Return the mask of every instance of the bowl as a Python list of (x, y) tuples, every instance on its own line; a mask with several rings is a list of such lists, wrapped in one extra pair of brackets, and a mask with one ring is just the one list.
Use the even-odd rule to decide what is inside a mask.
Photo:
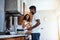
[(14, 32), (10, 32), (11, 35), (15, 35), (17, 33)]

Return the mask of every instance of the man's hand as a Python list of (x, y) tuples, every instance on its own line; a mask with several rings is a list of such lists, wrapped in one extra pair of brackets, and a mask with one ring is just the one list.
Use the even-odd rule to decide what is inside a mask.
[(31, 30), (29, 30), (25, 33), (29, 35), (31, 34)]
[(32, 27), (28, 27), (30, 28), (27, 28), (27, 30), (32, 30)]

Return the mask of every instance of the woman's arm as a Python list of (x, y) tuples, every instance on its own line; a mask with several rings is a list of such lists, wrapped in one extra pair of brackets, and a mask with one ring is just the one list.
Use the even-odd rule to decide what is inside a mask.
[(22, 25), (23, 29), (25, 27), (25, 23), (23, 19)]
[(28, 22), (26, 26), (27, 28), (27, 29), (31, 27), (31, 22)]
[[(30, 22), (26, 25), (28, 25), (27, 28), (27, 29), (31, 27), (31, 22)], [(25, 33), (29, 35), (31, 34), (31, 30), (29, 30)]]

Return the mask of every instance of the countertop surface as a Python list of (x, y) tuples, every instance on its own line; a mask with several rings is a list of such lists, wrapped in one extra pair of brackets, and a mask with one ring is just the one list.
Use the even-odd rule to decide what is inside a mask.
[(2, 38), (6, 38), (17, 37), (23, 37), (28, 35), (19, 34), (21, 35), (0, 35), (0, 40)]

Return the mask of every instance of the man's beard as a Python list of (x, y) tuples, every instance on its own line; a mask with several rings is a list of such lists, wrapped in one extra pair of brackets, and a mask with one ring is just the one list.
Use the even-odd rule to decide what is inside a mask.
[(33, 16), (35, 13), (31, 12)]

